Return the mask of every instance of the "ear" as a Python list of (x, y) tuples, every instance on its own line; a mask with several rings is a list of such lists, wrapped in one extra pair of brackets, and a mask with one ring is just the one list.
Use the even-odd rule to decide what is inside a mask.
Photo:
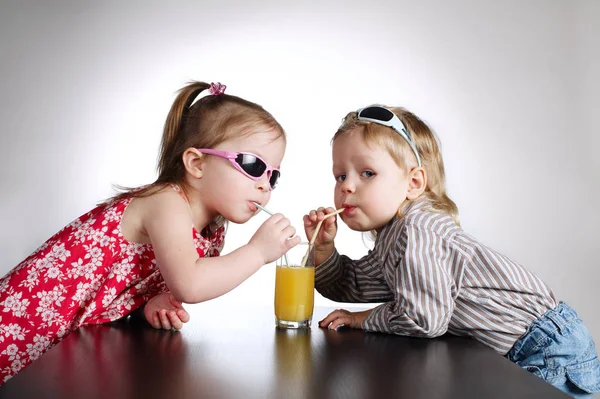
[(196, 148), (191, 147), (186, 149), (182, 155), (182, 161), (184, 166), (187, 173), (198, 179), (202, 177), (203, 173), (204, 164), (206, 159), (203, 154), (199, 152)]
[(408, 184), (407, 199), (414, 200), (420, 196), (425, 190), (427, 185), (427, 178), (426, 171), (421, 167), (416, 167), (409, 172), (408, 179)]

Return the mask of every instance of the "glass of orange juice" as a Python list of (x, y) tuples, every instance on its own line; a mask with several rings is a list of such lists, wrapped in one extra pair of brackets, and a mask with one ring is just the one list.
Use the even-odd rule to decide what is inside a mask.
[(274, 305), (276, 326), (282, 328), (310, 328), (314, 305), (314, 286), (315, 256), (314, 245), (304, 241), (287, 252), (285, 257), (280, 258), (276, 263), (276, 276)]

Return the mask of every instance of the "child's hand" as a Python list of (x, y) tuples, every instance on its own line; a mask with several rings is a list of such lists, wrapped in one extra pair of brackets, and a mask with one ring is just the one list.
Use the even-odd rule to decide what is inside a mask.
[[(327, 246), (333, 245), (335, 237), (337, 233), (337, 216), (331, 216), (323, 221), (314, 243), (317, 248)], [(311, 240), (317, 225), (324, 217), (327, 214), (335, 212), (335, 209), (331, 207), (327, 208), (320, 207), (318, 210), (311, 210), (308, 215), (303, 216), (305, 232), (308, 240)]]
[(179, 330), (183, 327), (183, 323), (187, 323), (190, 318), (188, 312), (183, 308), (182, 303), (175, 298), (171, 293), (162, 293), (150, 299), (146, 304), (144, 310), (144, 315), (149, 324), (150, 324), (157, 329), (164, 329), (168, 330), (173, 329)]
[(372, 309), (356, 312), (350, 312), (346, 310), (341, 309), (337, 309), (331, 313), (318, 323), (320, 327), (327, 327), (330, 329), (336, 329), (339, 327), (344, 326), (357, 329), (362, 329), (362, 323), (369, 314), (371, 313)]
[(290, 249), (297, 245), (301, 240), (299, 236), (294, 236), (296, 232), (295, 228), (291, 226), (290, 221), (278, 212), (266, 220), (249, 241), (248, 245), (253, 246), (259, 250), (264, 260), (264, 264), (272, 262), (279, 258)]

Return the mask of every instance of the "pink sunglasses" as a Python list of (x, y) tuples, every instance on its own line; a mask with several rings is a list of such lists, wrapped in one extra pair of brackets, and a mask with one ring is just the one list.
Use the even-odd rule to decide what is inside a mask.
[(236, 169), (251, 179), (256, 181), (260, 180), (266, 172), (271, 189), (274, 189), (280, 176), (280, 172), (279, 169), (273, 168), (257, 155), (251, 153), (241, 152), (232, 152), (209, 149), (199, 148), (198, 151), (204, 154), (214, 155), (223, 158), (228, 159)]

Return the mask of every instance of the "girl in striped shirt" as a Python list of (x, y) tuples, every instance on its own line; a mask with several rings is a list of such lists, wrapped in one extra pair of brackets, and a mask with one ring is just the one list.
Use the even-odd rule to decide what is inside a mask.
[[(423, 121), (405, 109), (370, 106), (347, 115), (332, 140), (333, 171), (336, 182), (334, 200), (336, 208), (346, 208), (339, 216), (352, 230), (373, 233), (376, 237), (374, 249), (361, 259), (353, 260), (337, 253), (334, 244), (337, 227), (335, 217), (325, 219), (316, 239), (316, 256), (315, 287), (324, 297), (341, 302), (384, 302), (375, 308), (359, 312), (336, 310), (322, 320), (320, 326), (335, 329), (341, 326), (372, 331), (431, 338), (447, 333), (472, 337), (571, 395), (586, 396), (600, 390), (600, 364), (592, 338), (575, 311), (564, 302), (557, 302), (551, 289), (535, 275), (503, 255), (485, 246), (464, 232), (459, 225), (457, 206), (446, 194), (444, 165), (435, 135)], [(318, 208), (303, 217), (306, 236), (311, 238), (317, 223), (334, 208)]]

